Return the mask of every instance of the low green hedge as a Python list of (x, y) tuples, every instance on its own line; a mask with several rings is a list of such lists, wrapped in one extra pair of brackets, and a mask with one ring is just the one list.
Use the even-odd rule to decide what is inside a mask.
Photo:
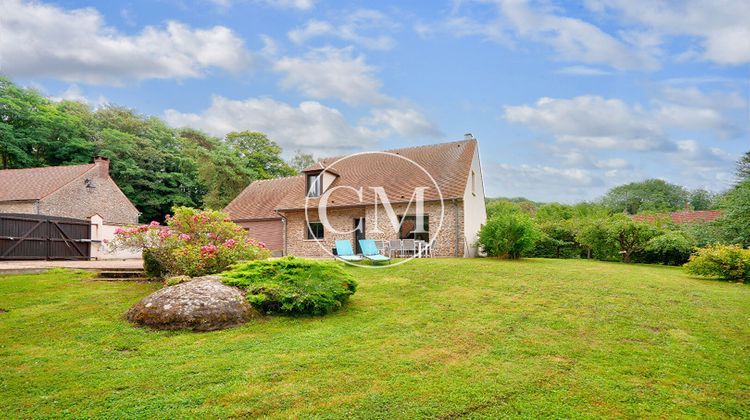
[(291, 257), (279, 258), (281, 259), (253, 261), (236, 265), (232, 270), (222, 273), (222, 279), (225, 284), (240, 287), (246, 291), (247, 300), (255, 309), (268, 314), (278, 313), (292, 315), (308, 314), (313, 315), (321, 315), (339, 309), (356, 290), (356, 281), (340, 265), (329, 261), (315, 261)]

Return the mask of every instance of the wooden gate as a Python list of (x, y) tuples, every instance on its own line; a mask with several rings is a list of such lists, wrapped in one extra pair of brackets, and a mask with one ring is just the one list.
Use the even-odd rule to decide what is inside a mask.
[(90, 234), (91, 230), (90, 221), (67, 218), (28, 214), (6, 214), (0, 213), (0, 260), (41, 260), (64, 259), (87, 260), (90, 256)]

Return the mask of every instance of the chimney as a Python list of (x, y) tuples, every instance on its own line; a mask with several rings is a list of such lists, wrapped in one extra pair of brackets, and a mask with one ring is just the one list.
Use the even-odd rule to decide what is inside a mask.
[(472, 140), (474, 139), (474, 135), (473, 137), (472, 133), (468, 133), (464, 134), (464, 140)]
[(94, 162), (97, 168), (99, 168), (99, 176), (103, 178), (109, 178), (109, 159), (105, 157), (99, 156), (94, 156)]

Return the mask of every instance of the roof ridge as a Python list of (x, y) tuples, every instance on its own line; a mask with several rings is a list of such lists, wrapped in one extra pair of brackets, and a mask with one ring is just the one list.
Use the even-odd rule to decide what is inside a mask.
[(291, 175), (282, 177), (263, 179), (258, 179), (253, 181), (252, 183), (259, 182), (275, 181), (280, 180), (287, 179), (305, 176), (302, 174), (298, 174), (296, 175)]
[(465, 139), (446, 142), (412, 146), (393, 149), (379, 150), (366, 150), (349, 154), (338, 155), (320, 158), (313, 164), (306, 167), (303, 171), (311, 169), (314, 165), (320, 165), (324, 170), (331, 166), (324, 166), (321, 162), (326, 160), (335, 162), (352, 155), (371, 153), (390, 153), (399, 154), (393, 152), (409, 151), (424, 148), (428, 148), (444, 146), (463, 143), (468, 144), (473, 142), (477, 142), (476, 138)]
[(451, 141), (447, 142), (430, 144), (424, 145), (419, 145), (394, 149), (383, 150), (383, 152), (389, 152), (406, 150), (410, 150), (422, 148), (433, 147), (444, 146), (453, 144), (464, 143), (476, 142), (476, 139), (463, 139), (461, 140)]
[(25, 168), (14, 168), (0, 169), (0, 171), (14, 171), (31, 170), (35, 170), (51, 168), (58, 168), (62, 167), (67, 168), (81, 166), (93, 166), (97, 164), (93, 163), (88, 163), (86, 164), (64, 165), (57, 165), (41, 166)]

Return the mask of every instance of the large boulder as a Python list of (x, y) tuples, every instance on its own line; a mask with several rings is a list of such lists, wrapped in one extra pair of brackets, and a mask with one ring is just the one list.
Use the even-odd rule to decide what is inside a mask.
[(157, 291), (140, 301), (127, 312), (126, 316), (128, 320), (134, 323), (158, 329), (168, 330), (189, 329), (197, 331), (208, 331), (226, 328), (244, 323), (254, 317), (260, 315), (247, 302), (243, 293), (240, 289), (223, 284), (218, 276), (197, 277), (191, 281), (163, 288)]

